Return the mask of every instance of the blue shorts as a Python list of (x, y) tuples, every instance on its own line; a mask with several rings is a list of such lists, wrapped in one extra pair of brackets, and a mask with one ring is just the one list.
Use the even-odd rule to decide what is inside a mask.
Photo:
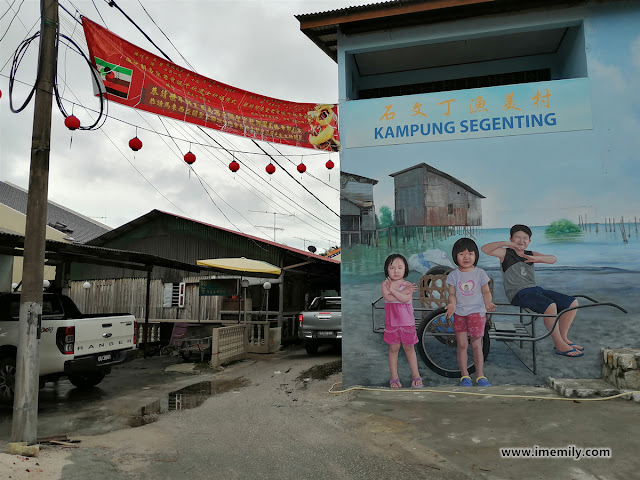
[(567, 295), (557, 292), (551, 290), (547, 290), (540, 287), (531, 287), (520, 290), (514, 297), (511, 302), (514, 305), (529, 309), (538, 313), (544, 313), (551, 304), (555, 303), (559, 312), (570, 307), (576, 299)]

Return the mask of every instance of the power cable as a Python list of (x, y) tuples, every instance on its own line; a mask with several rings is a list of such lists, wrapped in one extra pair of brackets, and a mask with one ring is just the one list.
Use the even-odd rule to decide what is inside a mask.
[[(339, 192), (339, 189), (336, 188), (313, 175), (307, 171), (306, 173), (312, 178), (322, 183), (328, 187), (333, 189)], [(276, 150), (277, 154), (288, 160), (289, 160), (289, 162), (295, 166), (295, 163), (277, 149), (274, 144), (268, 144), (275, 150)]]
[(153, 41), (122, 9), (118, 6), (114, 0), (105, 0), (109, 6), (114, 7), (118, 10), (141, 32), (148, 41), (162, 53), (166, 59), (173, 63), (169, 56), (157, 45)]
[(101, 14), (96, 5), (94, 0), (92, 0), (92, 2), (96, 11), (98, 14), (103, 23), (103, 24), (106, 28), (106, 23), (103, 18)]
[(300, 184), (301, 187), (311, 195), (320, 203), (327, 208), (330, 212), (339, 217), (341, 216), (327, 205), (314, 194), (303, 185), (299, 182), (285, 169), (269, 154), (254, 140), (252, 139), (253, 143), (259, 148), (286, 173), (295, 181)]
[[(86, 56), (81, 50), (79, 46), (69, 37), (68, 37), (65, 35), (61, 35), (62, 39), (63, 38), (73, 45), (80, 55), (82, 55), (89, 64), (90, 65), (91, 65)], [(175, 204), (174, 204), (148, 180), (134, 165), (134, 169), (149, 183), (161, 194), (164, 198), (175, 206)], [(200, 175), (197, 174), (194, 169), (194, 173), (197, 175), (200, 182), (205, 190), (205, 192), (209, 195), (211, 199), (214, 204), (219, 210), (219, 208), (215, 203), (211, 197), (203, 183), (203, 180)], [(63, 10), (70, 16), (78, 23), (79, 23), (78, 19), (73, 15), (63, 6)], [(222, 146), (219, 142), (216, 142), (219, 147), (220, 148), (224, 149), (227, 153), (231, 154), (231, 153), (227, 148)], [(58, 96), (57, 100), (59, 101), (59, 105), (61, 108), (61, 110), (66, 117), (66, 115), (64, 111), (64, 107), (63, 107), (59, 98)], [(264, 154), (265, 154), (268, 156), (273, 160), (273, 158), (272, 154), (269, 154), (260, 147)], [(93, 68), (92, 67), (92, 72), (94, 76), (95, 79), (98, 80), (97, 74)], [(84, 127), (84, 129), (87, 129), (95, 127), (99, 121), (100, 120), (96, 120), (96, 123), (91, 127)], [(241, 153), (254, 154), (258, 152), (247, 152), (237, 151)], [(217, 148), (217, 147), (209, 145), (204, 145), (208, 148)], [(74, 26), (73, 30), (71, 33), (72, 37), (74, 35), (75, 29), (76, 27)], [(206, 132), (204, 132), (209, 138), (213, 140), (213, 138)], [(169, 133), (167, 129), (168, 135), (168, 136), (172, 138), (173, 140), (173, 136), (170, 134)], [(233, 224), (225, 215), (225, 217), (229, 222), (229, 223), (233, 225)], [(154, 130), (154, 133), (160, 135), (160, 133)], [(258, 177), (259, 178), (264, 181), (264, 180), (261, 176), (257, 175)], [(250, 225), (255, 226), (251, 224), (252, 223), (245, 218), (245, 220), (247, 220)], [(89, 109), (88, 108), (83, 106), (83, 108), (87, 109), (87, 110), (91, 110), (93, 109)], [(115, 144), (109, 137), (109, 139), (115, 146)], [(279, 153), (280, 156), (286, 156), (283, 154)], [(224, 211), (220, 210), (223, 215), (224, 215)], [(207, 184), (209, 188), (213, 188), (211, 186)], [(321, 155), (324, 153), (319, 153), (317, 155)], [(199, 126), (198, 128), (202, 131), (203, 131)], [(316, 217), (318, 220), (322, 221), (322, 220)], [(287, 197), (290, 201), (292, 201), (291, 199)], [(120, 11), (121, 9), (118, 6), (118, 8)], [(101, 96), (101, 103), (102, 101), (103, 100)], [(300, 206), (298, 205), (300, 204), (296, 203), (297, 206)], [(121, 155), (123, 153), (118, 149), (120, 151)], [(234, 225), (235, 228), (239, 228), (238, 227), (237, 227)], [(137, 28), (140, 30), (141, 30), (139, 27)], [(35, 37), (31, 39), (32, 41)], [(175, 49), (175, 45), (171, 44), (173, 45)], [(333, 228), (330, 224), (329, 226)], [(64, 82), (65, 84), (66, 86), (66, 82)], [(102, 112), (102, 108), (101, 106), (101, 110)], [(125, 122), (123, 123), (127, 123), (129, 122)], [(294, 181), (296, 181), (294, 177)], [(212, 189), (214, 192), (216, 191)], [(180, 208), (178, 207), (176, 206), (176, 208)], [(129, 20), (131, 21), (130, 17)], [(99, 117), (97, 118), (100, 118), (100, 114)], [(282, 192), (278, 192), (281, 193), (282, 195)], [(149, 14), (148, 13), (148, 12), (145, 13)], [(69, 44), (66, 45), (69, 46)], [(95, 111), (95, 110), (92, 111), (96, 112)], [(256, 173), (254, 172), (253, 172), (254, 174)], [(104, 18), (103, 21), (104, 23)], [(174, 142), (175, 144), (175, 139)], [(333, 240), (328, 240), (331, 241)], [(117, 7), (117, 5), (115, 6)], [(144, 10), (146, 11), (146, 9)], [(315, 155), (317, 154), (313, 154)], [(205, 181), (204, 183), (206, 183)], [(233, 208), (232, 206), (231, 208)], [(182, 211), (181, 209), (180, 211)], [(241, 229), (237, 229), (239, 230)], [(262, 233), (261, 231), (260, 233)], [(95, 7), (95, 4), (94, 5)], [(157, 24), (156, 25), (157, 27)], [(164, 35), (164, 32), (163, 33)], [(165, 36), (166, 38), (166, 35)], [(24, 56), (24, 53), (23, 54)], [(186, 62), (186, 59), (185, 60)], [(15, 80), (15, 77), (14, 78)], [(106, 136), (106, 133), (105, 134)], [(317, 200), (317, 197), (316, 198)], [(224, 202), (224, 199), (223, 200)]]
[[(188, 166), (194, 173), (200, 182), (203, 188), (209, 197), (211, 201), (229, 223), (235, 228), (242, 233), (245, 233), (231, 221), (213, 199), (204, 185), (200, 177), (192, 166)], [(164, 127), (168, 134), (169, 133), (168, 129), (159, 115), (158, 118)], [(239, 212), (232, 207), (223, 199), (221, 200), (236, 212), (242, 216)], [(173, 138), (172, 139), (178, 151), (178, 152), (181, 150)], [(242, 217), (248, 221), (244, 216)], [(253, 226), (250, 221), (249, 224)], [(220, 199), (221, 197), (218, 195)]]
[(158, 29), (169, 42), (171, 45), (180, 56), (185, 62), (193, 71), (197, 73), (196, 70), (180, 52), (170, 39), (159, 26), (146, 9), (142, 4), (140, 0), (138, 0), (138, 2), (142, 8), (149, 18)]
[[(339, 218), (339, 214), (333, 210), (321, 200), (311, 192), (288, 172), (279, 165), (272, 156), (263, 149), (259, 145), (256, 141), (252, 139), (253, 143), (259, 148), (273, 161), (282, 169), (297, 183), (325, 207), (335, 215)], [(114, 0), (106, 0), (110, 6), (114, 6), (146, 37), (169, 61), (173, 62), (170, 57), (157, 46), (150, 38), (128, 15), (116, 4)], [(154, 22), (157, 28), (162, 31), (158, 25)], [(164, 32), (161, 33), (166, 36)], [(146, 12), (149, 17), (151, 16)]]
[(15, 3), (16, 0), (13, 0), (11, 4), (8, 7), (5, 13), (0, 16), (0, 21), (4, 18), (9, 11), (13, 11), (12, 8)]
[[(25, 0), (22, 0), (8, 26), (7, 29), (0, 39), (0, 43), (3, 40), (9, 31), (11, 27), (13, 22), (18, 16), (18, 14)], [(10, 10), (13, 4), (9, 7)], [(23, 25), (26, 30), (26, 26)], [(22, 23), (20, 19), (18, 20)]]
[[(267, 182), (264, 178), (255, 172), (248, 163), (249, 159), (248, 158), (243, 161), (243, 165), (260, 180), (272, 188), (274, 188), (271, 182)], [(278, 208), (284, 209), (288, 213), (292, 212), (278, 203), (275, 198), (264, 197), (267, 204), (274, 202)], [(277, 192), (284, 198), (290, 201), (291, 204), (299, 209), (301, 208), (300, 203), (293, 200), (282, 194), (282, 192), (276, 189)], [(259, 193), (260, 195), (264, 196), (263, 191), (254, 185), (250, 185), (252, 190), (246, 189), (250, 192), (255, 195), (254, 191)], [(302, 217), (297, 217), (299, 221), (307, 225), (312, 228), (317, 229)], [(330, 224), (318, 218), (318, 220), (330, 228), (336, 229)], [(185, 128), (180, 124), (183, 122), (176, 122), (176, 127)], [(219, 161), (223, 163), (226, 168), (226, 163), (214, 156)], [(328, 239), (320, 237), (330, 242), (335, 240)], [(316, 233), (312, 233), (315, 235), (321, 237)]]

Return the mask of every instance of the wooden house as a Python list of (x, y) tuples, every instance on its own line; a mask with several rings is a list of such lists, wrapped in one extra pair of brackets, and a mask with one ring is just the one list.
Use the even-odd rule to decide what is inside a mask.
[(373, 186), (379, 182), (373, 179), (349, 173), (343, 171), (340, 178), (341, 182), (340, 207), (341, 217), (341, 244), (347, 246), (354, 244), (370, 244), (374, 237), (376, 228), (375, 207), (373, 192)]
[(395, 221), (397, 226), (481, 226), (482, 220), (481, 199), (486, 198), (469, 186), (457, 179), (424, 163), (390, 174), (394, 178)]

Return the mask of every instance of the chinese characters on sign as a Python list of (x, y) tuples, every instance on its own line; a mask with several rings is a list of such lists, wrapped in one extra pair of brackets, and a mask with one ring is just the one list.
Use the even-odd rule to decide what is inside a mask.
[[(471, 115), (481, 111), (485, 112), (489, 112), (486, 102), (481, 95), (476, 98), (471, 100), (469, 104), (469, 111)], [(531, 98), (533, 104), (536, 108), (542, 107), (550, 108), (550, 101), (551, 93), (546, 88), (546, 94), (542, 96), (538, 90), (535, 96)], [(501, 108), (504, 110), (522, 110), (516, 106), (514, 99), (514, 92), (505, 94), (505, 101)], [(385, 111), (379, 120), (391, 120), (395, 118), (396, 113), (393, 109), (395, 105), (391, 104), (384, 107)], [(420, 115), (426, 118), (427, 114), (420, 110), (423, 104), (415, 102), (409, 113), (412, 116)], [(451, 115), (451, 104), (456, 99), (449, 99), (437, 104), (440, 105), (446, 105), (445, 111), (441, 112), (445, 117)]]

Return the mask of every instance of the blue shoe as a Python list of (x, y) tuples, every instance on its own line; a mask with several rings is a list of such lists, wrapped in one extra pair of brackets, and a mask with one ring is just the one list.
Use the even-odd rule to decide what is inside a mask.
[(460, 379), (459, 386), (464, 387), (472, 387), (473, 385), (471, 378), (468, 376), (464, 376)]
[[(571, 349), (566, 351), (560, 351), (554, 348), (556, 354), (559, 355), (565, 356), (571, 358), (575, 358), (580, 357), (584, 355), (584, 353), (574, 348)], [(575, 353), (577, 354), (572, 354)]]
[(490, 387), (491, 385), (487, 378), (485, 376), (481, 376), (476, 379), (476, 382), (477, 386), (482, 387)]

